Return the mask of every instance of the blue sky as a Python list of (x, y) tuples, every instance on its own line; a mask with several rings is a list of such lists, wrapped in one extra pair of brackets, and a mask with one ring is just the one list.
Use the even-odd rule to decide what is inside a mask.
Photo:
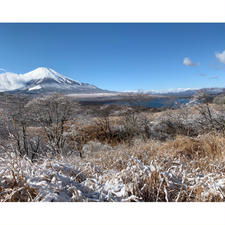
[(131, 24), (72, 24), (5, 24), (0, 24), (0, 64), (1, 72), (4, 70), (17, 73), (26, 73), (38, 67), (49, 67), (64, 75), (76, 80), (93, 84), (104, 89), (120, 91), (131, 90), (157, 90), (181, 88), (225, 87), (225, 24), (188, 24), (182, 23), (172, 24), (168, 23), (162, 24), (157, 23)]

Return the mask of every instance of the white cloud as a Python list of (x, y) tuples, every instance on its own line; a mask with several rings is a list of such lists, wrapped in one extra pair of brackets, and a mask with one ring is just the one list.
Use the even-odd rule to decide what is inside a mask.
[(221, 53), (217, 53), (219, 52), (215, 53), (216, 57), (217, 59), (218, 57), (218, 59), (221, 63), (225, 64), (225, 50)]
[(197, 66), (201, 64), (199, 63), (197, 63), (197, 64), (192, 61), (192, 60), (187, 57), (185, 57), (183, 61), (183, 64), (186, 66)]
[(1, 71), (5, 72), (7, 71), (3, 68), (0, 68), (0, 73)]

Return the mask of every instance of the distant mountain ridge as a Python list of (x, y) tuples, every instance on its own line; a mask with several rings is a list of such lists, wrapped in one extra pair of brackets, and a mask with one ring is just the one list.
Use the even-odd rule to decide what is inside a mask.
[(185, 89), (179, 88), (178, 89), (163, 91), (153, 91), (147, 92), (153, 94), (158, 95), (173, 96), (183, 96), (190, 97), (195, 95), (199, 93), (200, 92), (207, 94), (219, 94), (224, 92), (225, 90), (225, 88), (203, 88), (193, 89), (189, 88)]
[(103, 90), (93, 85), (76, 81), (64, 76), (57, 72), (52, 69), (43, 67), (40, 67), (32, 71), (24, 74), (6, 73), (0, 74), (0, 92), (6, 92), (24, 94), (29, 94), (50, 93), (54, 92), (67, 93), (65, 94), (72, 93), (99, 93), (108, 92), (105, 90)]
[(133, 91), (127, 91), (123, 93), (140, 93), (153, 95), (168, 96), (178, 96), (182, 97), (182, 96), (186, 97), (190, 97), (197, 94), (201, 92), (202, 94), (203, 92), (206, 94), (216, 94), (225, 93), (225, 88), (188, 88), (177, 88), (177, 89), (159, 90), (147, 90), (141, 91), (143, 90)]

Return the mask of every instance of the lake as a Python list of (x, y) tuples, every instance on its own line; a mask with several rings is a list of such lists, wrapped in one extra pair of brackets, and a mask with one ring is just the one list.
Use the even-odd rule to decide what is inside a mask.
[(103, 105), (109, 104), (116, 105), (121, 105), (136, 106), (152, 108), (169, 108), (173, 107), (174, 108), (187, 104), (190, 100), (190, 98), (180, 97), (156, 97), (146, 100), (140, 101), (123, 99), (107, 99), (91, 100), (81, 101), (82, 103), (89, 104), (94, 105), (92, 104)]

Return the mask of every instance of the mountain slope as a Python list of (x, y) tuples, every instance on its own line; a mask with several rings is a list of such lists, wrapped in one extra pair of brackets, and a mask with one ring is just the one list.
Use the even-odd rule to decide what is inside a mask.
[(107, 92), (92, 85), (85, 83), (78, 82), (60, 74), (52, 69), (48, 68), (40, 67), (30, 72), (23, 74), (6, 73), (0, 74), (0, 92), (6, 92), (26, 94), (50, 93), (52, 92), (71, 93), (98, 93)]

